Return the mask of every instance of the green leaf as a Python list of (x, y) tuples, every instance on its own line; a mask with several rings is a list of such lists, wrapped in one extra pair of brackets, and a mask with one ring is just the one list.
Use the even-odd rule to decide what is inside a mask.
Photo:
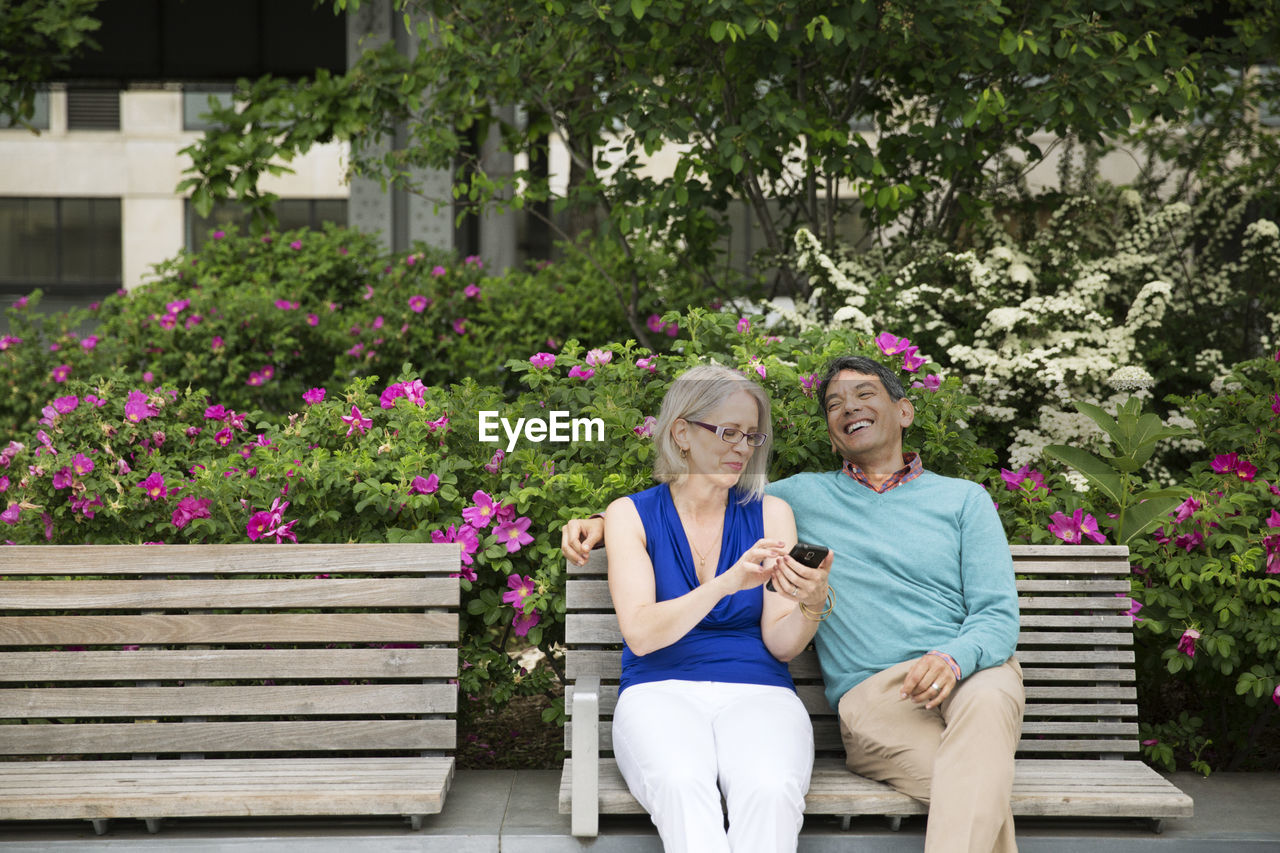
[(1079, 471), (1094, 487), (1099, 489), (1118, 505), (1124, 505), (1124, 495), (1121, 477), (1114, 469), (1096, 456), (1079, 448), (1059, 445), (1045, 447), (1044, 454), (1060, 460)]
[(727, 22), (718, 20), (711, 23), (709, 30), (709, 34), (713, 42), (719, 43), (724, 39), (727, 27)]
[(1117, 544), (1128, 545), (1133, 538), (1145, 532), (1166, 519), (1168, 515), (1182, 500), (1178, 497), (1157, 497), (1132, 506), (1125, 507), (1123, 518), (1123, 529), (1115, 530)]

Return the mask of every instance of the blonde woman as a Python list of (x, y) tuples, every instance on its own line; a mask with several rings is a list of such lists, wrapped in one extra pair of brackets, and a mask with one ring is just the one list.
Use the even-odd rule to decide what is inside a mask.
[[(771, 438), (770, 401), (762, 389), (738, 372), (715, 366), (699, 366), (679, 376), (666, 394), (655, 430), (657, 486), (613, 502), (604, 516), (610, 590), (625, 643), (619, 699), (613, 722), (614, 752), (631, 792), (649, 812), (669, 853), (768, 852), (795, 850), (813, 761), (812, 731), (809, 716), (796, 694), (786, 663), (809, 643), (818, 623), (811, 617), (825, 602), (831, 555), (817, 568), (807, 568), (786, 555), (797, 539), (792, 509), (782, 500), (764, 495)], [(728, 832), (724, 828), (721, 795), (728, 805)], [(774, 577), (776, 592), (764, 587)]]

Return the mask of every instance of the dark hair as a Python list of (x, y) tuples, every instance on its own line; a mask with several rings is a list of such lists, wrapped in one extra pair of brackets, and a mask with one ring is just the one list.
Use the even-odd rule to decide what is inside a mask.
[(861, 356), (842, 356), (833, 360), (828, 364), (824, 375), (818, 385), (816, 398), (820, 417), (826, 420), (826, 392), (831, 381), (841, 372), (846, 370), (869, 375), (873, 375), (879, 378), (890, 399), (895, 402), (903, 399), (906, 395), (898, 376), (882, 364), (870, 358)]

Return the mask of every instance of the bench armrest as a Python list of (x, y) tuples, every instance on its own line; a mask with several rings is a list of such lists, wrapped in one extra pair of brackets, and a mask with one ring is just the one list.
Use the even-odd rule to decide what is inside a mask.
[(599, 714), (600, 680), (598, 676), (587, 676), (578, 680), (575, 684), (572, 702), (571, 717), (573, 725), (572, 740), (571, 811), (571, 833), (578, 837), (594, 837), (598, 835), (599, 753)]

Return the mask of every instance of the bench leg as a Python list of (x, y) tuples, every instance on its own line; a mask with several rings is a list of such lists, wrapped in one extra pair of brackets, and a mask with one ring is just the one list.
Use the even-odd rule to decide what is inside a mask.
[(95, 834), (99, 836), (106, 834), (109, 823), (109, 819), (91, 819), (91, 823), (93, 827)]
[(425, 815), (419, 814), (409, 815), (409, 819), (411, 830), (416, 832), (421, 831), (424, 825)]
[(155, 834), (159, 832), (162, 819), (158, 818), (149, 818), (144, 820), (148, 833)]
[(1153, 818), (1150, 822), (1151, 831), (1158, 835), (1163, 833), (1163, 819)]
[(847, 831), (850, 829), (852, 816), (850, 815), (845, 815), (841, 817), (841, 827), (842, 831)]
[(892, 816), (888, 816), (889, 824), (891, 831), (896, 832), (900, 831), (902, 818), (901, 816)]

